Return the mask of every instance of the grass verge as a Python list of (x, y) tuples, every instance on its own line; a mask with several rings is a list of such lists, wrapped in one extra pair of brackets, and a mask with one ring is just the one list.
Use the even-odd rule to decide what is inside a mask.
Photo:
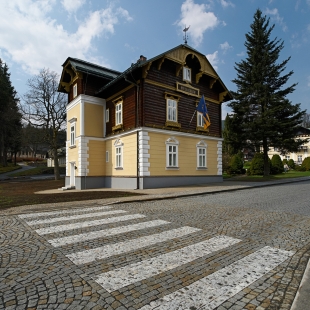
[[(13, 177), (28, 176), (36, 175), (49, 174), (54, 174), (54, 169), (53, 167), (39, 166), (40, 167), (35, 167), (31, 169), (18, 172), (10, 174), (9, 177)], [(63, 167), (58, 168), (60, 169), (60, 174), (65, 174), (65, 168)]]
[(17, 165), (15, 166), (12, 164), (7, 164), (9, 165), (5, 167), (1, 165), (0, 166), (0, 174), (9, 172), (14, 171), (22, 168), (20, 167), (22, 166)]

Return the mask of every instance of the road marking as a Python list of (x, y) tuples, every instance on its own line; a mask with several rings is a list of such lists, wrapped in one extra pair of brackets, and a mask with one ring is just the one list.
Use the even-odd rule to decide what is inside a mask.
[(72, 262), (78, 265), (92, 262), (96, 260), (101, 259), (107, 258), (116, 255), (121, 254), (142, 248), (147, 246), (177, 238), (196, 232), (202, 230), (186, 226), (179, 228), (170, 230), (160, 233), (133, 239), (126, 241), (108, 245), (96, 248), (66, 255)]
[(154, 309), (169, 310), (201, 309), (208, 310), (214, 309), (233, 296), (266, 274), (294, 254), (294, 252), (273, 248), (267, 246), (259, 250), (220, 270), (202, 279), (197, 281), (190, 285), (165, 296), (139, 309), (142, 310), (149, 310)]
[(92, 211), (107, 210), (113, 208), (110, 206), (99, 206), (101, 207), (83, 208), (76, 209), (57, 211), (52, 211), (46, 212), (38, 213), (22, 214), (17, 216), (20, 218), (24, 218), (39, 217), (44, 216), (59, 215), (63, 214), (70, 213), (87, 212)]
[(214, 252), (240, 242), (243, 240), (233, 238), (226, 236), (216, 236), (216, 237), (185, 247), (181, 249), (146, 260), (116, 269), (99, 275), (95, 281), (108, 291), (111, 292), (136, 282), (175, 268), (190, 262)]
[(87, 218), (94, 217), (98, 217), (108, 215), (118, 214), (123, 213), (127, 213), (127, 211), (121, 210), (113, 210), (111, 211), (106, 211), (91, 213), (87, 213), (83, 214), (75, 215), (60, 217), (51, 218), (47, 219), (39, 220), (26, 221), (27, 224), (31, 226), (32, 225), (46, 224), (58, 222), (63, 221), (73, 220)]
[(126, 215), (124, 216), (107, 218), (98, 220), (88, 221), (79, 222), (71, 224), (66, 224), (44, 228), (34, 230), (40, 235), (42, 235), (54, 233), (81, 228), (91, 227), (100, 225), (105, 224), (107, 224), (119, 222), (136, 219), (144, 218), (147, 216), (140, 214), (134, 214), (130, 215)]
[(71, 244), (79, 242), (83, 242), (89, 240), (97, 239), (98, 238), (111, 236), (115, 235), (143, 229), (150, 228), (162, 225), (168, 224), (169, 222), (161, 220), (153, 220), (155, 221), (150, 221), (124, 226), (108, 229), (85, 233), (66, 237), (51, 239), (47, 241), (55, 247), (56, 247), (68, 244)]

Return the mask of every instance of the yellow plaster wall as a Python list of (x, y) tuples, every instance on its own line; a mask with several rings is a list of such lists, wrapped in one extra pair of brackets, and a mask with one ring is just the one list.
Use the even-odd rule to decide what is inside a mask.
[(88, 160), (88, 176), (101, 176), (105, 175), (106, 160), (105, 155), (106, 150), (105, 145), (105, 141), (102, 141), (90, 140), (88, 144), (88, 153), (89, 157)]
[(76, 147), (72, 148), (69, 147), (67, 150), (68, 152), (68, 156), (69, 168), (70, 166), (70, 162), (75, 162), (76, 164), (74, 165), (78, 166), (79, 165), (78, 158), (79, 141), (76, 140)]
[(80, 111), (80, 103), (78, 104), (68, 111), (67, 112), (67, 140), (70, 140), (70, 125), (71, 125), (68, 121), (73, 118), (77, 118), (75, 131), (76, 133), (76, 137), (79, 137), (80, 135), (80, 124), (81, 120)]
[(106, 165), (106, 176), (136, 176), (137, 172), (137, 133), (132, 133), (134, 134), (124, 136), (119, 139), (123, 142), (123, 169), (115, 169), (115, 148), (114, 144), (116, 139), (106, 141), (106, 151), (109, 151), (109, 161)]
[[(149, 143), (150, 147), (149, 152), (150, 156), (149, 161), (150, 165), (149, 170), (151, 176), (183, 175), (217, 175), (217, 141), (209, 140), (204, 137), (200, 139), (188, 137), (174, 136), (179, 142), (178, 150), (179, 152), (178, 160), (179, 170), (166, 170), (166, 145), (165, 143), (167, 139), (172, 137), (173, 135), (168, 135), (156, 133), (149, 133), (150, 138)], [(207, 170), (197, 170), (197, 149), (196, 144), (203, 139), (207, 145)]]
[(103, 120), (104, 116), (103, 111), (103, 106), (95, 104), (85, 103), (84, 104), (84, 117), (85, 125), (84, 123), (85, 136), (96, 137), (103, 137)]

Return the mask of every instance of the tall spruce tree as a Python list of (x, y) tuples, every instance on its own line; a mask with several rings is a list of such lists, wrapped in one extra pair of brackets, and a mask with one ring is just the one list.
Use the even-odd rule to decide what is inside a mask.
[(241, 138), (244, 147), (248, 147), (257, 150), (262, 146), (264, 157), (264, 175), (269, 175), (270, 171), (268, 160), (268, 150), (269, 146), (278, 147), (282, 153), (296, 151), (303, 142), (294, 138), (295, 127), (301, 124), (305, 111), (300, 111), (300, 104), (293, 104), (285, 97), (294, 91), (296, 84), (287, 87), (286, 84), (293, 73), (293, 71), (286, 72), (286, 66), (291, 57), (279, 63), (280, 52), (284, 47), (284, 42), (276, 38), (271, 40), (271, 33), (275, 26), (269, 26), (269, 19), (262, 15), (262, 12), (258, 9), (254, 15), (254, 20), (251, 26), (251, 31), (245, 35), (246, 37), (245, 45), (247, 53), (246, 59), (234, 65), (237, 72), (237, 76), (233, 81), (237, 87), (237, 91), (233, 93), (234, 99), (229, 105), (232, 109), (234, 113), (234, 124), (239, 124), (235, 128), (236, 134)]
[(19, 149), (21, 145), (21, 129), (22, 131), (21, 115), (18, 108), (19, 99), (15, 90), (11, 83), (9, 70), (7, 65), (0, 60), (0, 160), (2, 165), (5, 166), (7, 165), (7, 157), (8, 151), (15, 154)]

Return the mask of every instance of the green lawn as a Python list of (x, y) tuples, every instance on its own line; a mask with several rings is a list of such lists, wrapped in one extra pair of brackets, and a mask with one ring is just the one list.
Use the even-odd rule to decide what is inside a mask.
[[(27, 176), (45, 174), (54, 174), (54, 168), (52, 167), (40, 166), (42, 167), (35, 167), (32, 169), (27, 170), (14, 173), (9, 175), (11, 177)], [(63, 174), (65, 173), (65, 168), (63, 167), (60, 168), (60, 173)]]
[(0, 166), (0, 174), (13, 171), (17, 170), (21, 168), (21, 166), (17, 165), (18, 166), (14, 166), (14, 164), (8, 164), (8, 166), (4, 167), (1, 165)]
[(244, 175), (238, 176), (240, 175), (235, 176), (231, 176), (226, 174), (223, 174), (223, 178), (226, 179), (238, 181), (255, 182), (260, 182), (272, 180), (277, 180), (289, 178), (305, 177), (309, 177), (310, 175), (310, 171), (304, 171), (306, 172), (300, 171), (291, 170), (286, 173), (284, 173), (276, 175), (271, 175), (267, 177), (266, 177), (259, 175), (250, 176)]

